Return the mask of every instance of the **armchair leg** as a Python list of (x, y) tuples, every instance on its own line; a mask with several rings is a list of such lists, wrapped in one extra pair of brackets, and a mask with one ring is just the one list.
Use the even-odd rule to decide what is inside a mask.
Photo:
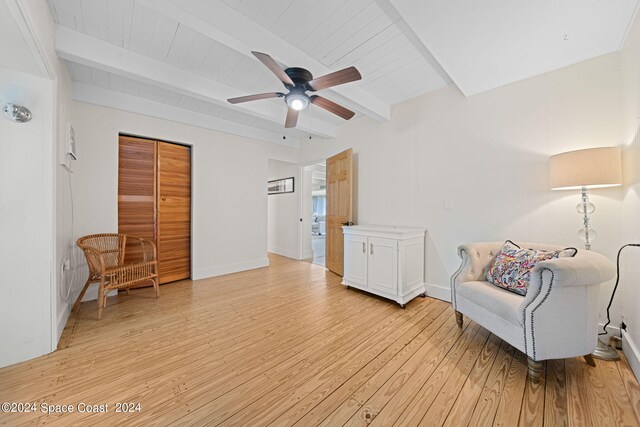
[(532, 358), (528, 358), (528, 373), (530, 380), (534, 383), (540, 382), (542, 375), (543, 370), (543, 366), (542, 362), (538, 361), (534, 361)]
[(583, 356), (588, 365), (593, 366), (591, 367), (596, 367), (596, 364), (594, 358), (592, 354), (588, 354), (584, 356)]
[(463, 315), (461, 312), (457, 311), (455, 311), (456, 322), (459, 328), (462, 328), (463, 326)]
[(104, 279), (101, 279), (98, 292), (98, 314), (97, 319), (101, 321), (103, 309), (106, 305), (106, 298), (104, 290), (104, 286), (105, 284)]

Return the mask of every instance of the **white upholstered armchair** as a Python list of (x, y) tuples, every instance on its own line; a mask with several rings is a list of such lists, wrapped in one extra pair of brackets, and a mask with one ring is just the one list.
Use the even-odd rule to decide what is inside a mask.
[[(528, 356), (530, 377), (533, 382), (540, 380), (543, 360), (583, 356), (590, 365), (596, 366), (591, 354), (596, 347), (599, 305), (598, 301), (600, 284), (609, 280), (615, 275), (615, 267), (609, 259), (593, 251), (581, 250), (573, 257), (557, 258), (539, 262), (531, 273), (531, 282), (525, 297), (493, 285), (486, 281), (486, 273), (494, 257), (501, 249), (503, 242), (472, 243), (459, 246), (458, 251), (462, 264), (451, 279), (452, 303), (458, 324), (462, 328), (464, 314)], [(559, 247), (535, 243), (518, 243), (520, 247), (546, 251), (563, 249)]]

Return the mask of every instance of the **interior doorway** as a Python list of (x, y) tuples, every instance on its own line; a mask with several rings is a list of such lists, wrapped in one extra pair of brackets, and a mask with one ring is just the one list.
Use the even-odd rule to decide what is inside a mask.
[(320, 162), (306, 167), (310, 170), (311, 180), (311, 229), (306, 231), (311, 233), (312, 263), (325, 267), (326, 251), (326, 208), (327, 204), (326, 195), (326, 163)]

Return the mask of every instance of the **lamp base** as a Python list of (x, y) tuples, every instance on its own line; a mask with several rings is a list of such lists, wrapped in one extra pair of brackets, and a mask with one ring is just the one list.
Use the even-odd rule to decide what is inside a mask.
[(620, 356), (618, 352), (613, 348), (607, 344), (603, 342), (600, 338), (598, 338), (596, 350), (592, 354), (595, 358), (613, 361), (620, 360)]

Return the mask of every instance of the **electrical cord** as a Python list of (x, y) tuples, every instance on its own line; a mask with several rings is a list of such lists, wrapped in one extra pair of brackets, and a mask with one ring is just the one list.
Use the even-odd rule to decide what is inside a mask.
[[(60, 287), (60, 296), (64, 302), (68, 301), (70, 295), (74, 284), (77, 266), (76, 251), (73, 245), (74, 227), (74, 203), (72, 179), (73, 170), (71, 169), (71, 165), (64, 164), (63, 167), (68, 171), (68, 180), (70, 196), (71, 212), (70, 216), (71, 222), (71, 241), (65, 252), (65, 260), (69, 259), (69, 250), (71, 250), (71, 259), (72, 265), (70, 266), (71, 270), (71, 276), (67, 285), (66, 296), (61, 285)], [(60, 275), (63, 279), (65, 269), (63, 264)]]
[(610, 300), (607, 307), (607, 322), (603, 327), (603, 331), (597, 335), (607, 335), (607, 326), (611, 323), (610, 314), (610, 309), (618, 286), (620, 278), (620, 256), (623, 249), (630, 246), (640, 247), (640, 244), (629, 243), (625, 245), (620, 248), (617, 254), (616, 263), (616, 269), (617, 273), (616, 280), (612, 293)]

